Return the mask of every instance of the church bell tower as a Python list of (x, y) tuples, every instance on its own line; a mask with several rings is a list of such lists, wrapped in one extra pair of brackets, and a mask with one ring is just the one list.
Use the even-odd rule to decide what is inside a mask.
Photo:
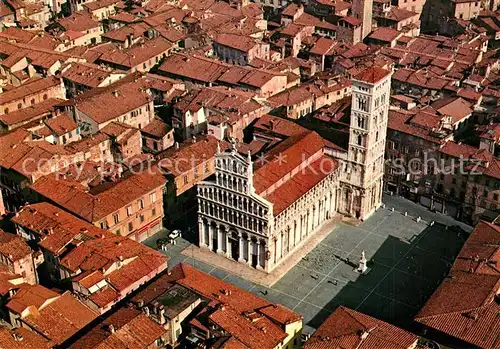
[(352, 96), (348, 156), (345, 166), (344, 177), (342, 181), (342, 201), (344, 206), (340, 208), (344, 213), (363, 220), (369, 216), (381, 205), (383, 182), (385, 144), (386, 138), (390, 93), (391, 74), (388, 70), (376, 67), (372, 67), (363, 71), (352, 79)]

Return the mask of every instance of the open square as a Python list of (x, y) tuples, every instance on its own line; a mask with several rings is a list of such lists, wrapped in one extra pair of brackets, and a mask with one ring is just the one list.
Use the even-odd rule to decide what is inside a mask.
[[(171, 267), (182, 261), (193, 265), (206, 272), (271, 301), (279, 303), (304, 315), (305, 332), (313, 332), (324, 319), (340, 305), (348, 306), (380, 319), (388, 321), (400, 326), (407, 326), (441, 281), (471, 230), (471, 228), (448, 217), (427, 211), (421, 206), (397, 197), (385, 197), (386, 208), (378, 210), (366, 221), (356, 227), (342, 223), (337, 225), (330, 233), (295, 266), (270, 288), (259, 285), (226, 271), (181, 254), (181, 251), (190, 244), (182, 238), (176, 246), (169, 245), (165, 252), (171, 259)], [(362, 275), (354, 271), (363, 250), (368, 260), (369, 274)], [(398, 207), (424, 217), (420, 222), (416, 222), (415, 218), (397, 210), (391, 211), (390, 207)], [(429, 225), (430, 220), (435, 220), (434, 226)], [(155, 241), (149, 240), (147, 244), (153, 245)], [(463, 230), (457, 229), (459, 225)]]

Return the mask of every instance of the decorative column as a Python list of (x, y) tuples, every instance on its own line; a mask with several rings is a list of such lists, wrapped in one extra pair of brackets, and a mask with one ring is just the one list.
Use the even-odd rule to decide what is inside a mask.
[(232, 258), (232, 255), (229, 240), (229, 235), (230, 235), (229, 231), (226, 230), (225, 233), (226, 250), (226, 254), (227, 258)]
[(257, 269), (262, 269), (263, 267), (261, 265), (261, 258), (260, 253), (261, 253), (260, 249), (261, 249), (260, 241), (261, 240), (257, 239), (256, 244), (256, 257), (257, 261), (256, 266)]
[(208, 246), (210, 250), (213, 250), (213, 234), (214, 232), (213, 233), (214, 228), (213, 230), (213, 226), (211, 223), (209, 226), (209, 237)]
[(247, 238), (247, 263), (250, 267), (252, 263), (252, 244), (250, 235), (248, 235)]
[(223, 248), (222, 244), (223, 240), (222, 232), (219, 225), (218, 224), (216, 228), (217, 236), (217, 253), (220, 254), (224, 254)]
[(238, 261), (244, 263), (245, 263), (245, 260), (243, 254), (244, 247), (243, 245), (244, 241), (241, 233), (239, 231), (238, 235), (239, 251), (239, 256)]
[(199, 233), (199, 237), (200, 247), (204, 247), (206, 244), (205, 240), (204, 242), (205, 236), (204, 238), (205, 233), (205, 229), (203, 221), (201, 218), (199, 218), (198, 223)]

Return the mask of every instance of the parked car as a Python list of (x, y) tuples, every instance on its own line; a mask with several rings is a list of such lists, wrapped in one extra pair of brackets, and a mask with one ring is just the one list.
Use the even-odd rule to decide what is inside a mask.
[(181, 231), (179, 230), (173, 230), (173, 231), (169, 233), (168, 237), (172, 242), (172, 240), (176, 240), (177, 238), (181, 237)]

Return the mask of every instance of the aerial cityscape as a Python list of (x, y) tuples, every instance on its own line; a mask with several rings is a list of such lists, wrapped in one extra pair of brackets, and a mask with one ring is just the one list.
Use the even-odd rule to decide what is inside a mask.
[(0, 349), (162, 349), (166, 348), (229, 349), (500, 349), (500, 0), (0, 0)]

